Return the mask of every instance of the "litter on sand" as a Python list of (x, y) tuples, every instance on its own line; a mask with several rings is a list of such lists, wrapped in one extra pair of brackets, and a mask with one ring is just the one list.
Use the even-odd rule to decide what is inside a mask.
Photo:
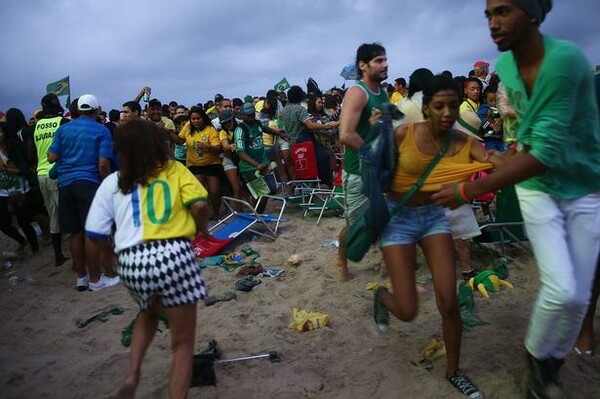
[(294, 329), (301, 332), (305, 332), (327, 326), (329, 322), (329, 316), (326, 314), (318, 312), (311, 312), (304, 310), (300, 308), (292, 308), (292, 320), (289, 326), (290, 329)]

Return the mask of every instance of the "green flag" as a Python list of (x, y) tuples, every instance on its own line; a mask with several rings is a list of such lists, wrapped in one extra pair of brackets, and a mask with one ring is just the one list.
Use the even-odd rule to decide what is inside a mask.
[(290, 85), (286, 78), (283, 78), (283, 79), (276, 84), (275, 83), (274, 90), (278, 92), (282, 92), (290, 88)]
[(50, 83), (48, 84), (46, 89), (47, 93), (52, 93), (58, 96), (69, 95), (70, 91), (69, 76), (55, 82)]

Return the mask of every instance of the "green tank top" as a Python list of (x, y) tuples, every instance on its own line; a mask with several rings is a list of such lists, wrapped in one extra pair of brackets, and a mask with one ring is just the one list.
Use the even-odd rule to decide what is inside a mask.
[[(361, 138), (366, 139), (371, 129), (369, 121), (372, 112), (372, 108), (380, 105), (389, 102), (386, 91), (381, 86), (379, 89), (379, 93), (374, 93), (360, 80), (356, 84), (363, 89), (368, 96), (368, 100), (366, 105), (363, 109), (360, 116), (356, 129)], [(358, 153), (354, 150), (347, 147), (346, 146), (344, 154), (344, 168), (345, 172), (353, 174), (360, 174), (360, 165)]]
[(52, 166), (47, 159), (47, 152), (53, 141), (56, 132), (60, 126), (63, 116), (57, 116), (50, 118), (44, 118), (38, 121), (36, 125), (33, 137), (37, 152), (38, 163), (37, 168), (37, 175), (48, 175), (48, 174)]

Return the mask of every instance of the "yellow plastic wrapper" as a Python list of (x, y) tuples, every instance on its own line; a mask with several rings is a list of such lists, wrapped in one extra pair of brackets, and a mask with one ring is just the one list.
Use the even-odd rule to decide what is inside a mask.
[(425, 346), (422, 352), (422, 358), (432, 361), (443, 356), (445, 356), (446, 352), (444, 343), (442, 339), (435, 337), (433, 337), (431, 341)]
[(292, 320), (289, 326), (290, 329), (294, 329), (301, 332), (304, 332), (327, 326), (329, 321), (329, 316), (326, 314), (318, 312), (309, 312), (300, 308), (292, 308)]
[(368, 291), (376, 291), (378, 288), (382, 287), (387, 289), (391, 291), (392, 287), (390, 280), (385, 282), (371, 282), (367, 283), (367, 285), (365, 289)]

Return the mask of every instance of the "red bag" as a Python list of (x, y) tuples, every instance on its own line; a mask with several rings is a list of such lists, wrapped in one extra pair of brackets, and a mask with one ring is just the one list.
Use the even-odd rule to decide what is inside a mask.
[(219, 239), (210, 235), (208, 239), (206, 239), (200, 235), (194, 239), (192, 243), (192, 247), (195, 254), (198, 258), (203, 258), (217, 255), (227, 244), (233, 240), (233, 238)]
[(292, 157), (294, 168), (294, 175), (295, 179), (299, 180), (318, 179), (318, 172), (315, 152), (313, 143), (309, 141), (292, 144)]

